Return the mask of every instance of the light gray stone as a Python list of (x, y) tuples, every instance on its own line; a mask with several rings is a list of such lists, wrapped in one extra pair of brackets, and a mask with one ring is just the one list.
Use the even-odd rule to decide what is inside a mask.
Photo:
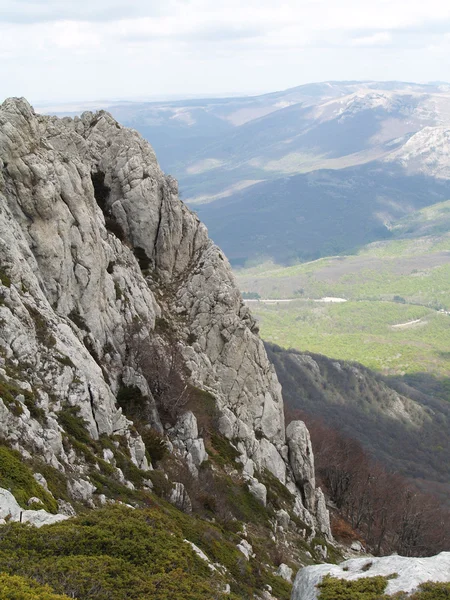
[(175, 436), (179, 439), (185, 442), (191, 440), (198, 438), (198, 431), (197, 420), (193, 412), (187, 411), (181, 415), (178, 419), (174, 429)]
[(206, 451), (203, 439), (199, 438), (200, 439), (194, 439), (189, 446), (188, 452), (191, 457), (193, 464), (197, 467), (199, 466), (208, 459), (208, 455)]
[(169, 498), (170, 503), (186, 513), (192, 513), (192, 504), (189, 496), (186, 491), (185, 487), (182, 483), (178, 482), (174, 484), (174, 487), (171, 492)]
[(254, 556), (253, 552), (253, 548), (246, 539), (242, 539), (238, 545), (237, 543), (237, 549), (244, 555), (247, 560), (251, 560), (249, 559)]
[(276, 572), (275, 573), (276, 575), (281, 577), (288, 582), (291, 583), (293, 574), (293, 570), (287, 565), (283, 563), (281, 564), (280, 564)]
[[(182, 540), (191, 546), (191, 547), (197, 556), (202, 560), (207, 563), (207, 564), (211, 571), (215, 571), (217, 570), (216, 566), (212, 563), (208, 557), (197, 545), (190, 541), (186, 539)], [(228, 592), (223, 592), (226, 593)]]
[(443, 552), (433, 557), (421, 558), (402, 557), (397, 555), (382, 557), (359, 558), (347, 560), (337, 565), (327, 564), (311, 566), (300, 569), (295, 579), (291, 600), (317, 600), (318, 596), (317, 584), (321, 582), (324, 576), (328, 574), (334, 577), (352, 581), (364, 577), (397, 575), (396, 577), (389, 579), (385, 593), (390, 596), (402, 591), (410, 594), (416, 590), (420, 584), (428, 581), (443, 582), (450, 582), (450, 552)]
[(333, 539), (330, 522), (330, 516), (327, 508), (325, 498), (323, 493), (321, 489), (317, 488), (315, 491), (315, 501), (316, 511), (315, 511), (317, 522), (318, 528), (328, 541), (332, 541)]
[(266, 486), (255, 479), (251, 479), (248, 483), (248, 488), (250, 493), (255, 497), (258, 502), (264, 506), (266, 506), (267, 502), (267, 490)]
[(289, 515), (286, 510), (282, 509), (281, 509), (275, 512), (275, 514), (277, 523), (281, 526), (286, 530), (290, 527), (289, 526), (291, 519)]
[(289, 460), (296, 483), (302, 494), (302, 498), (305, 508), (313, 512), (315, 508), (315, 483), (314, 460), (309, 433), (305, 424), (301, 421), (292, 421), (286, 429), (286, 434), (289, 450)]
[[(7, 522), (11, 521), (16, 522), (26, 522), (37, 527), (62, 521), (68, 518), (66, 515), (60, 514), (51, 514), (44, 510), (24, 510), (17, 502), (14, 496), (6, 489), (0, 488), (0, 518)], [(31, 499), (35, 501), (40, 499)]]
[(258, 448), (253, 457), (253, 459), (260, 471), (266, 468), (284, 484), (286, 481), (286, 464), (275, 446), (270, 441), (263, 437), (258, 444)]

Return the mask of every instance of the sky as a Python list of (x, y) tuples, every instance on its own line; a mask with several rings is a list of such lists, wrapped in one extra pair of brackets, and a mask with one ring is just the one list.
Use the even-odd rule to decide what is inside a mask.
[(25, 96), (31, 103), (126, 99), (148, 99), (233, 94), (253, 94), (284, 89), (309, 82), (331, 80), (397, 80), (421, 82), (450, 80), (450, 2), (445, 0), (258, 0), (65, 0), (0, 0), (0, 101), (9, 96)]

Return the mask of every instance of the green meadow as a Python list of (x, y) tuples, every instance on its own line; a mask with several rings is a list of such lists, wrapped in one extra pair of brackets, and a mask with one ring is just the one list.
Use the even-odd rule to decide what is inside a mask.
[[(357, 361), (384, 374), (405, 374), (423, 372), (441, 376), (450, 373), (450, 303), (450, 233), (441, 230), (450, 227), (449, 217), (450, 203), (446, 202), (420, 211), (394, 225), (393, 233), (408, 237), (369, 244), (353, 255), (330, 257), (311, 262), (287, 267), (266, 263), (237, 271), (236, 276), (242, 292), (258, 294), (261, 300), (248, 303), (253, 313), (259, 320), (262, 338), (282, 346), (315, 352), (332, 357)], [(318, 301), (327, 297), (340, 298), (346, 302), (335, 303)], [(263, 299), (291, 299), (290, 302), (264, 303)]]

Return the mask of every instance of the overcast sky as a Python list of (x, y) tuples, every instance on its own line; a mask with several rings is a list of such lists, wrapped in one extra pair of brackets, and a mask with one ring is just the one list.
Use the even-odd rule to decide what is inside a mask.
[(12, 95), (27, 97), (31, 102), (136, 98), (273, 91), (313, 81), (352, 79), (404, 80), (421, 82), (450, 79), (450, 2), (446, 0), (253, 0), (109, 0), (0, 0), (0, 100)]

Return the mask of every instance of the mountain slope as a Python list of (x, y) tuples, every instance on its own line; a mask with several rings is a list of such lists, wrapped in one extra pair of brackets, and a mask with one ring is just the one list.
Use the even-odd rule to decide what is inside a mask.
[(358, 440), (368, 452), (391, 470), (414, 480), (422, 490), (439, 494), (447, 502), (450, 489), (450, 442), (449, 438), (450, 404), (444, 400), (424, 394), (402, 382), (400, 377), (395, 380), (384, 379), (360, 364), (331, 359), (324, 356), (293, 350), (284, 350), (272, 344), (266, 344), (266, 348), (276, 370), (283, 387), (285, 402), (290, 409), (299, 409), (309, 416), (322, 419), (325, 424), (339, 430), (349, 437)]
[(222, 246), (234, 265), (243, 265), (246, 261), (272, 258), (275, 262), (284, 263), (315, 259), (323, 256), (347, 253), (371, 241), (389, 238), (392, 222), (418, 209), (447, 199), (450, 194), (450, 183), (446, 180), (440, 180), (424, 175), (407, 175), (401, 166), (373, 164), (333, 171), (320, 171), (258, 184), (245, 190), (234, 193), (232, 198), (227, 198), (196, 206), (199, 216), (204, 220), (216, 242)]
[[(450, 366), (448, 351), (450, 340), (450, 327), (448, 297), (450, 290), (450, 224), (448, 216), (448, 201), (419, 210), (391, 224), (390, 233), (393, 239), (364, 246), (355, 255), (335, 256), (285, 268), (271, 263), (237, 271), (237, 278), (242, 291), (251, 296), (273, 301), (246, 300), (258, 318), (263, 338), (283, 346), (312, 351), (339, 359), (355, 360), (382, 373), (413, 376), (427, 373), (431, 377), (447, 377)], [(278, 298), (290, 301), (277, 302)]]

